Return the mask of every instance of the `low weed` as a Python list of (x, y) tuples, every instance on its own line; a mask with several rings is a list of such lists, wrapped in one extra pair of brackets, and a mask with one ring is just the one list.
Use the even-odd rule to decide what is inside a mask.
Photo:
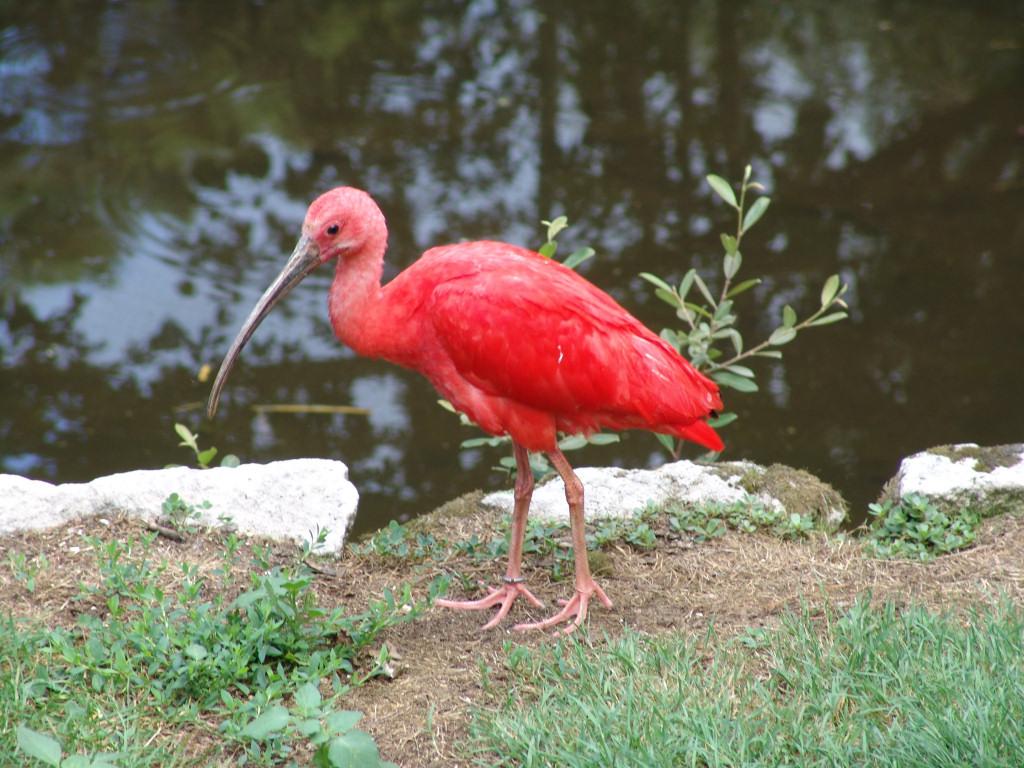
[(15, 579), (30, 593), (35, 593), (38, 575), (48, 569), (50, 564), (45, 554), (38, 555), (30, 560), (25, 554), (19, 551), (11, 551), (8, 556), (8, 564)]
[(981, 516), (966, 507), (957, 513), (947, 514), (926, 497), (916, 494), (907, 494), (898, 502), (889, 500), (869, 505), (869, 515), (873, 518), (868, 528), (865, 550), (871, 555), (882, 558), (903, 558), (924, 561), (971, 546), (975, 540)]
[(764, 531), (785, 539), (803, 538), (814, 529), (814, 522), (811, 517), (787, 511), (780, 507), (770, 507), (752, 498), (732, 504), (707, 504), (699, 506), (670, 506), (667, 511), (669, 524), (673, 530), (691, 535), (696, 541), (703, 541), (723, 535), (730, 529), (746, 533)]
[[(200, 449), (198, 442), (199, 434), (191, 431), (185, 424), (175, 423), (174, 428), (180, 440), (178, 446), (188, 448), (193, 452), (196, 462), (201, 469), (209, 469), (219, 450), (215, 447)], [(227, 454), (221, 458), (219, 466), (226, 467), (238, 467), (241, 460), (234, 454)]]

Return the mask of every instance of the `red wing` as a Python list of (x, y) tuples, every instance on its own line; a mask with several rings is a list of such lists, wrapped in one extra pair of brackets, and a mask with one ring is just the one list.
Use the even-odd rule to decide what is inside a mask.
[(654, 335), (613, 300), (577, 274), (556, 263), (539, 259), (519, 259), (442, 283), (434, 289), (429, 308), (431, 319), (441, 342), (460, 374), (480, 389), (555, 415), (564, 424), (576, 424), (587, 430), (603, 424), (614, 428), (651, 427), (694, 422), (721, 405), (714, 385), (690, 367), (668, 344)]

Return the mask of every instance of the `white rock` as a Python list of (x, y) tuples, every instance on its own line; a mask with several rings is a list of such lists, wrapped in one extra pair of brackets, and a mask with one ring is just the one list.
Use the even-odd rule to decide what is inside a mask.
[[(296, 541), (308, 540), (317, 527), (328, 529), (325, 551), (339, 553), (356, 512), (359, 494), (348, 478), (348, 470), (343, 462), (315, 459), (301, 459), (265, 464), (244, 464), (236, 468), (141, 470), (102, 477), (88, 483), (54, 485), (13, 475), (0, 475), (0, 535), (18, 530), (50, 528), (83, 516), (121, 512), (152, 521), (161, 514), (163, 501), (172, 493), (177, 493), (184, 501), (197, 507), (203, 524), (219, 525), (221, 516), (228, 517), (240, 532)], [(204, 500), (211, 503), (210, 509), (198, 509)]]
[[(750, 495), (740, 484), (744, 471), (758, 466), (747, 462), (735, 462), (725, 465), (702, 465), (683, 460), (668, 464), (654, 470), (636, 470), (588, 467), (576, 469), (576, 473), (584, 487), (586, 518), (630, 517), (650, 503), (660, 504), (671, 500), (694, 504), (709, 503), (732, 504), (746, 500)], [(562, 479), (557, 477), (534, 489), (530, 510), (531, 517), (551, 519), (567, 519), (568, 512)], [(511, 490), (486, 495), (480, 503), (501, 512), (512, 513), (513, 498)], [(783, 506), (778, 500), (766, 495), (755, 497), (771, 509), (778, 509)]]
[[(902, 460), (895, 481), (895, 494), (899, 499), (909, 494), (918, 494), (934, 499), (942, 499), (958, 503), (993, 501), (997, 496), (1024, 495), (1024, 445), (1003, 446), (995, 448), (981, 448), (972, 442), (919, 453)], [(998, 458), (998, 463), (988, 461), (987, 457)]]

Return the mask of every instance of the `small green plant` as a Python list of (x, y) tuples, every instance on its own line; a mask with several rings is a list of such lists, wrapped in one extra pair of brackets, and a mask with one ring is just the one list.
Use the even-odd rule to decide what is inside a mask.
[(30, 560), (21, 551), (12, 551), (8, 556), (8, 564), (15, 579), (21, 583), (29, 593), (34, 593), (36, 588), (38, 574), (49, 569), (49, 562), (45, 554), (41, 554)]
[(413, 535), (408, 528), (397, 521), (391, 520), (387, 526), (377, 531), (362, 542), (351, 545), (352, 550), (357, 554), (376, 554), (380, 556), (404, 559), (425, 560), (429, 559), (434, 560), (441, 559), (447, 551), (446, 544), (430, 534), (420, 533)]
[[(554, 258), (558, 248), (557, 237), (559, 233), (568, 227), (568, 219), (565, 215), (556, 217), (552, 222), (544, 220), (540, 223), (546, 227), (546, 241), (537, 251), (547, 258)], [(595, 255), (594, 249), (588, 246), (584, 246), (571, 254), (561, 263), (565, 266), (573, 270), (582, 263)]]
[(290, 709), (279, 704), (271, 706), (256, 716), (241, 729), (239, 737), (267, 745), (287, 737), (296, 740), (304, 737), (315, 749), (311, 763), (318, 768), (347, 768), (356, 766), (370, 768), (398, 768), (394, 763), (381, 760), (377, 745), (369, 734), (355, 727), (362, 716), (361, 712), (334, 709), (324, 702), (320, 692), (314, 685), (308, 683), (299, 687), (294, 694), (294, 706)]
[(16, 736), (18, 749), (27, 757), (56, 768), (116, 768), (118, 755), (114, 753), (103, 753), (94, 755), (90, 757), (79, 755), (70, 755), (64, 758), (62, 746), (59, 741), (44, 733), (29, 728), (23, 725), (17, 725)]
[(667, 510), (669, 526), (674, 531), (691, 536), (698, 542), (720, 537), (731, 529), (746, 533), (766, 531), (782, 538), (790, 539), (803, 538), (814, 529), (814, 521), (808, 516), (774, 507), (770, 507), (757, 500), (751, 498), (734, 504), (708, 504), (695, 507), (684, 506), (671, 507)]
[[(770, 198), (762, 195), (748, 205), (748, 196), (754, 192), (763, 192), (765, 187), (751, 179), (751, 166), (747, 164), (737, 197), (731, 184), (720, 176), (710, 174), (706, 178), (713, 191), (736, 213), (735, 234), (721, 233), (720, 238), (724, 250), (721, 286), (716, 295), (693, 267), (686, 272), (678, 287), (651, 273), (640, 273), (642, 278), (653, 285), (656, 296), (674, 309), (677, 317), (685, 323), (685, 328), (664, 328), (660, 335), (689, 359), (695, 368), (711, 378), (722, 387), (745, 393), (757, 391), (755, 370), (739, 363), (753, 357), (782, 358), (781, 347), (793, 341), (801, 330), (837, 322), (847, 317), (843, 296), (848, 288), (837, 275), (829, 276), (820, 292), (820, 306), (801, 321), (790, 304), (783, 306), (781, 322), (766, 339), (748, 348), (737, 326), (735, 298), (763, 282), (758, 278), (735, 281), (743, 263), (741, 245), (744, 237), (763, 216), (770, 204)], [(684, 441), (665, 435), (658, 435), (659, 442), (677, 458), (681, 455)], [(717, 429), (736, 420), (736, 413), (726, 412), (708, 422)]]
[(868, 514), (873, 518), (869, 526), (865, 547), (870, 554), (882, 558), (904, 558), (924, 561), (968, 547), (974, 543), (980, 518), (973, 510), (965, 508), (954, 514), (947, 514), (941, 510), (928, 498), (918, 494), (907, 494), (899, 501), (887, 500), (869, 505)]
[(181, 534), (194, 534), (198, 529), (198, 523), (201, 518), (201, 510), (209, 509), (211, 505), (209, 501), (205, 501), (198, 505), (193, 505), (188, 503), (176, 493), (172, 493), (162, 502), (160, 522)]
[[(218, 449), (212, 446), (201, 450), (198, 444), (198, 433), (193, 433), (185, 424), (175, 423), (174, 428), (181, 441), (178, 445), (192, 450), (195, 456), (196, 461), (200, 468), (205, 469), (210, 468), (212, 462), (217, 455)], [(227, 454), (220, 460), (220, 467), (238, 467), (241, 461), (235, 454)]]

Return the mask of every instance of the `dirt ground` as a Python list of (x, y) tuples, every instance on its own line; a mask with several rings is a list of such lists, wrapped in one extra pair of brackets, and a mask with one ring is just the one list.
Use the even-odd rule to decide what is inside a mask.
[[(614, 635), (627, 626), (644, 633), (678, 632), (701, 637), (712, 623), (721, 638), (750, 627), (773, 625), (785, 610), (830, 603), (841, 608), (869, 590), (877, 600), (913, 601), (944, 609), (964, 608), (1005, 594), (1020, 602), (1024, 597), (1024, 517), (1001, 517), (986, 521), (973, 548), (926, 564), (874, 560), (864, 557), (858, 540), (813, 535), (810, 540), (788, 542), (760, 534), (733, 534), (698, 544), (684, 537), (663, 537), (652, 551), (616, 544), (600, 554), (596, 575), (615, 604), (613, 610), (593, 607), (588, 627), (593, 636)], [(395, 676), (371, 681), (348, 696), (343, 706), (366, 713), (360, 726), (375, 736), (383, 756), (406, 768), (470, 765), (458, 747), (464, 741), (473, 707), (486, 706), (489, 698), (481, 685), (481, 667), (488, 667), (491, 684), (503, 681), (505, 643), (534, 645), (551, 641), (547, 634), (509, 632), (512, 623), (548, 616), (520, 601), (499, 629), (479, 631), (490, 614), (455, 612), (435, 606), (417, 620), (386, 631), (383, 637), (395, 660)], [(0, 614), (36, 617), (52, 625), (72, 625), (81, 610), (97, 610), (74, 599), (80, 581), (96, 580), (95, 556), (85, 537), (131, 539), (145, 533), (144, 523), (116, 517), (79, 521), (54, 530), (0, 537)], [(347, 553), (343, 558), (316, 561), (329, 573), (318, 576), (316, 589), (324, 607), (343, 605), (358, 613), (385, 588), (412, 581), (421, 596), (432, 578), (443, 570), (486, 583), (496, 583), (503, 572), (503, 561), (482, 562), (461, 556), (418, 562), (390, 556)], [(452, 540), (464, 540), (474, 533), (485, 540), (497, 531), (497, 521), (479, 511), (471, 497), (453, 503), (416, 522), (412, 529)], [(221, 565), (221, 535), (209, 531), (178, 542), (160, 536), (152, 554), (173, 563), (188, 561), (211, 571)], [(549, 559), (526, 556), (524, 563), (531, 590), (551, 608), (571, 592), (571, 581), (551, 582)], [(49, 566), (38, 574), (33, 593), (13, 574), (9, 555), (21, 551), (31, 561), (44, 553)], [(271, 545), (273, 563), (295, 562), (295, 548), (290, 545)], [(249, 567), (253, 541), (245, 541), (238, 560), (240, 570)], [(476, 596), (462, 592), (459, 579), (453, 579), (452, 596)], [(178, 569), (168, 568), (169, 580)]]

